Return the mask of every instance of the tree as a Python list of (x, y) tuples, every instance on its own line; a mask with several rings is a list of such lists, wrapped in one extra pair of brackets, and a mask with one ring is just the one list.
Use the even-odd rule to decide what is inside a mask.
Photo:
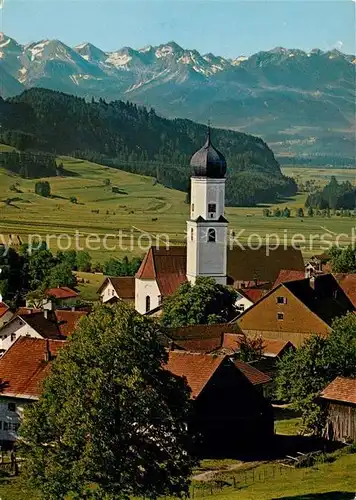
[(78, 270), (78, 271), (85, 272), (90, 272), (91, 268), (91, 257), (89, 253), (85, 251), (78, 251), (76, 257), (76, 266)]
[(320, 432), (324, 423), (321, 411), (315, 401), (321, 390), (337, 376), (356, 377), (356, 316), (351, 313), (333, 322), (333, 331), (326, 338), (315, 335), (311, 337), (295, 352), (291, 351), (284, 356), (278, 365), (277, 384), (277, 395), (279, 399), (291, 402), (294, 408), (302, 412), (304, 429)]
[(57, 260), (61, 263), (66, 263), (72, 270), (76, 270), (76, 264), (77, 254), (76, 250), (72, 249), (74, 250), (60, 251), (57, 254)]
[(303, 208), (298, 208), (296, 212), (297, 217), (302, 218), (304, 217), (304, 212)]
[(311, 206), (308, 208), (307, 215), (308, 213), (308, 217), (313, 217), (314, 215), (314, 211), (312, 207)]
[(36, 250), (32, 250), (28, 258), (28, 263), (29, 285), (31, 290), (35, 290), (42, 286), (45, 281), (51, 269), (56, 265), (56, 261), (54, 257), (50, 251), (47, 248), (43, 247)]
[(270, 209), (266, 208), (264, 208), (263, 211), (263, 216), (265, 217), (269, 217), (271, 216), (271, 212)]
[(354, 249), (352, 245), (344, 248), (336, 247), (332, 247), (329, 252), (333, 272), (340, 273), (356, 273), (356, 249)]
[(247, 337), (245, 333), (242, 333), (239, 348), (236, 354), (237, 358), (245, 362), (249, 362), (256, 361), (261, 359), (263, 355), (264, 344), (262, 336), (258, 336), (254, 338)]
[(273, 213), (274, 217), (281, 217), (282, 213), (280, 209), (280, 208), (277, 207), (274, 211)]
[(218, 284), (211, 278), (198, 277), (194, 286), (189, 282), (183, 283), (173, 295), (165, 299), (163, 306), (162, 322), (165, 326), (174, 327), (197, 324), (204, 324), (225, 322), (237, 315), (235, 304), (238, 295), (234, 289)]
[(58, 264), (51, 269), (48, 274), (45, 281), (48, 288), (67, 287), (71, 288), (75, 288), (77, 284), (77, 280), (75, 276), (72, 271), (71, 267), (65, 262)]
[(35, 193), (41, 196), (45, 197), (49, 197), (51, 194), (51, 190), (50, 185), (48, 181), (40, 181), (35, 183)]
[(287, 207), (285, 207), (282, 213), (282, 216), (288, 218), (289, 218), (291, 214), (291, 210)]
[(44, 391), (38, 402), (27, 408), (21, 430), (27, 477), (32, 487), (41, 492), (43, 499), (56, 500), (70, 494), (70, 499), (84, 499), (126, 500), (132, 497), (145, 497), (154, 499), (160, 496), (183, 496), (188, 494), (189, 480), (195, 461), (189, 457), (188, 449), (191, 439), (187, 430), (187, 423), (190, 412), (189, 389), (183, 379), (173, 375), (163, 368), (168, 355), (157, 340), (161, 332), (157, 323), (140, 315), (124, 303), (114, 306), (97, 306), (91, 315), (82, 319), (67, 346), (61, 350), (44, 385)]

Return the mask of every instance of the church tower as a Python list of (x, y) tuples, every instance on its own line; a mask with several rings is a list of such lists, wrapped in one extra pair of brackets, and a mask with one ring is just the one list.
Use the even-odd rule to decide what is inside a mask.
[(217, 283), (227, 285), (227, 251), (228, 221), (224, 218), (225, 202), (225, 178), (227, 166), (224, 156), (212, 145), (210, 127), (207, 140), (203, 147), (192, 156), (191, 163), (192, 170), (191, 185), (191, 195), (190, 218), (187, 222), (187, 279), (194, 284), (197, 276), (213, 277)]

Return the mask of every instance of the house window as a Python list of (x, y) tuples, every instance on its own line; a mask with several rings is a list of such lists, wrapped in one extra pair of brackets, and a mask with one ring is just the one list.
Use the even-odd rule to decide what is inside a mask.
[(115, 294), (114, 288), (112, 291), (112, 296), (116, 295)]
[(9, 425), (8, 422), (4, 422), (3, 428), (4, 430), (8, 430), (9, 429)]
[(208, 231), (208, 239), (207, 237), (208, 242), (214, 242), (215, 244), (216, 240), (216, 230), (212, 228), (209, 228)]
[(0, 422), (0, 430), (2, 430), (2, 426), (3, 422), (1, 420)]
[(146, 312), (149, 312), (151, 308), (150, 305), (150, 296), (146, 296)]
[(286, 297), (278, 296), (277, 299), (277, 304), (285, 304), (287, 303), (287, 299)]
[(281, 321), (285, 320), (284, 319), (284, 313), (279, 312), (278, 314), (277, 312), (277, 319)]
[(16, 404), (14, 403), (8, 403), (8, 411), (15, 412), (16, 410)]
[(194, 230), (195, 229), (191, 228), (191, 232), (190, 237), (191, 237), (191, 241), (194, 241)]
[(14, 342), (16, 339), (16, 333), (12, 333), (11, 336), (11, 342)]

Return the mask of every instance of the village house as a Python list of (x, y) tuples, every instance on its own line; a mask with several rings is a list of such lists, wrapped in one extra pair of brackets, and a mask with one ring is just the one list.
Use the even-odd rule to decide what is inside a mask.
[(12, 345), (0, 360), (0, 377), (1, 383), (0, 406), (0, 442), (2, 449), (7, 448), (11, 448), (14, 442), (17, 438), (17, 432), (23, 417), (24, 408), (38, 399), (40, 395), (42, 383), (49, 373), (51, 361), (55, 358), (58, 352), (66, 343), (62, 340), (46, 340), (41, 338), (19, 337)]
[(73, 333), (76, 325), (82, 316), (87, 315), (88, 311), (80, 311), (62, 310), (50, 311), (46, 310), (27, 313), (22, 315), (17, 314), (5, 325), (0, 330), (0, 351), (3, 355), (19, 337), (28, 337), (53, 340), (62, 340)]
[(267, 445), (274, 433), (273, 409), (257, 387), (258, 383), (254, 385), (245, 374), (248, 368), (244, 367), (244, 371), (226, 356), (201, 354), (178, 351), (170, 351), (167, 369), (175, 375), (185, 377), (191, 390), (191, 398), (193, 402), (193, 410), (189, 426), (193, 433), (199, 433), (200, 437), (199, 451), (218, 452), (226, 453), (232, 451), (235, 455), (244, 450)]
[(322, 392), (319, 399), (320, 403), (327, 413), (327, 420), (324, 432), (324, 437), (329, 440), (345, 442), (356, 442), (356, 378), (336, 377)]
[(10, 321), (10, 320), (13, 316), (13, 314), (9, 307), (4, 302), (0, 301), (0, 328), (5, 324)]
[(135, 303), (135, 277), (107, 277), (103, 283), (100, 287), (97, 292), (100, 296), (102, 303), (106, 303), (108, 304), (113, 303), (118, 300), (121, 300), (128, 303)]
[(56, 288), (47, 289), (45, 293), (46, 297), (39, 304), (35, 303), (31, 300), (26, 300), (26, 308), (36, 307), (42, 309), (53, 310), (57, 308), (69, 307), (73, 306), (79, 297), (80, 294), (68, 287), (58, 287)]
[(333, 320), (355, 310), (354, 306), (331, 274), (325, 274), (314, 278), (282, 283), (275, 287), (260, 300), (245, 312), (233, 321), (240, 331), (251, 337), (259, 336), (291, 342), (297, 347), (301, 345), (307, 337), (313, 334), (326, 335), (331, 332)]
[[(181, 284), (189, 280), (193, 285), (198, 277), (211, 277), (219, 284), (232, 286), (236, 289), (258, 287), (269, 291), (282, 268), (304, 272), (304, 263), (301, 251), (295, 248), (281, 246), (273, 250), (264, 247), (256, 248), (242, 247), (239, 241), (230, 241), (228, 233), (228, 222), (225, 217), (225, 190), (227, 163), (222, 153), (213, 146), (209, 132), (208, 137), (204, 146), (194, 154), (190, 162), (192, 171), (190, 213), (187, 223), (187, 246), (153, 247), (149, 249), (135, 277), (135, 282), (122, 278), (107, 278), (99, 290), (103, 302), (108, 302), (115, 298), (130, 300), (134, 297), (136, 310), (143, 315), (155, 311), (154, 315), (160, 315), (163, 300), (174, 293)], [(238, 306), (245, 309), (251, 305), (251, 300), (240, 292)]]

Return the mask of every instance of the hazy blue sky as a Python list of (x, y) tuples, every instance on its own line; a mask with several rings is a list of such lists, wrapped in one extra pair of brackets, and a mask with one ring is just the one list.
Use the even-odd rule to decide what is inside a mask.
[(195, 48), (203, 53), (209, 52), (228, 57), (233, 57), (279, 46), (309, 50), (316, 47), (326, 50), (336, 47), (348, 53), (355, 53), (355, 2), (351, 0), (321, 1), (287, 0), (283, 1), (195, 0), (109, 0), (4, 0), (1, 16), (1, 30), (22, 43), (55, 37), (70, 45), (75, 45), (87, 40), (105, 50), (114, 50), (126, 45), (138, 48), (151, 44), (156, 45), (172, 40), (187, 48)]

